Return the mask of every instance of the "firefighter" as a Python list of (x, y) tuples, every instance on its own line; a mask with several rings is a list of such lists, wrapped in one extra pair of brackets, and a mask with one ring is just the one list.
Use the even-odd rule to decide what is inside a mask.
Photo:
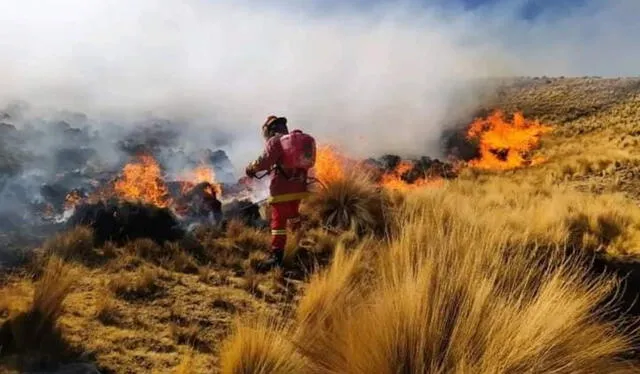
[(297, 130), (293, 130), (290, 135), (287, 126), (287, 119), (283, 117), (269, 116), (262, 126), (262, 133), (266, 143), (265, 149), (261, 155), (246, 168), (247, 177), (254, 177), (258, 172), (265, 171), (272, 173), (269, 190), (270, 194), (268, 201), (271, 207), (271, 252), (269, 258), (257, 265), (257, 271), (267, 271), (274, 267), (282, 267), (285, 247), (287, 240), (287, 222), (294, 233), (299, 230), (301, 222), (299, 211), (300, 201), (309, 195), (307, 182), (308, 170), (315, 160), (315, 142), (312, 137)]

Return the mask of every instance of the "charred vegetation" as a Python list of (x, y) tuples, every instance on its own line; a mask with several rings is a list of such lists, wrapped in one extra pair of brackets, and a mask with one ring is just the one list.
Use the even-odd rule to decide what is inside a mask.
[(174, 215), (166, 208), (162, 208), (149, 204), (143, 204), (124, 201), (114, 201), (104, 202), (100, 201), (94, 204), (82, 204), (77, 207), (75, 212), (68, 222), (69, 227), (80, 225), (92, 228), (94, 232), (95, 244), (100, 246), (109, 241), (121, 244), (140, 238), (150, 238), (159, 244), (163, 244), (167, 241), (174, 241), (183, 237), (184, 233)]

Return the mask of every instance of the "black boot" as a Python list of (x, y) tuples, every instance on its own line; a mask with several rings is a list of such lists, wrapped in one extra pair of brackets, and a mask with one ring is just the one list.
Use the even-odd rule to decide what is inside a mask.
[(266, 272), (276, 267), (283, 267), (284, 250), (277, 249), (273, 251), (269, 257), (265, 261), (259, 262), (256, 266), (256, 271), (261, 272)]

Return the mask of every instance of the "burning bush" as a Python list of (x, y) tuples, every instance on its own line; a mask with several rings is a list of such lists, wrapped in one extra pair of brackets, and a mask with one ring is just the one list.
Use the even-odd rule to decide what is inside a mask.
[(124, 166), (122, 177), (114, 182), (114, 194), (125, 200), (132, 201), (139, 201), (161, 207), (167, 207), (170, 202), (169, 192), (165, 183), (162, 177), (160, 166), (154, 158), (146, 154), (141, 154), (136, 157), (135, 161)]
[(530, 153), (538, 147), (541, 135), (551, 131), (551, 127), (544, 125), (537, 121), (532, 121), (525, 119), (522, 113), (518, 112), (513, 115), (513, 123), (506, 121), (502, 111), (496, 111), (485, 119), (476, 119), (467, 129), (467, 139), (478, 141), (480, 157), (469, 162), (471, 166), (483, 169), (504, 170), (525, 166), (535, 165), (545, 160), (539, 157), (532, 157)]
[(211, 216), (218, 223), (222, 218), (222, 204), (217, 198), (221, 192), (220, 186), (207, 181), (203, 181), (194, 185), (192, 183), (180, 182), (169, 183), (169, 187), (173, 184), (177, 184), (180, 191), (174, 191), (173, 206), (180, 215), (196, 218), (203, 218)]
[(331, 146), (322, 146), (318, 148), (316, 164), (313, 170), (312, 180), (317, 182), (321, 185), (326, 185), (349, 178), (354, 171), (364, 171), (372, 182), (388, 190), (394, 190), (407, 191), (426, 186), (439, 186), (444, 179), (454, 178), (456, 174), (455, 167), (451, 164), (446, 163), (425, 156), (417, 160), (408, 160), (396, 155), (384, 155), (378, 159), (372, 158), (365, 160), (354, 160)]

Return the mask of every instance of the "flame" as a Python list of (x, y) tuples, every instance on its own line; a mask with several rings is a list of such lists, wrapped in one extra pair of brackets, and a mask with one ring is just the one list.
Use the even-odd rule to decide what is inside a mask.
[(63, 206), (65, 210), (69, 210), (74, 208), (81, 202), (82, 198), (80, 194), (75, 190), (73, 190), (65, 196), (65, 201)]
[[(137, 156), (134, 160), (126, 164), (122, 169), (121, 176), (112, 183), (106, 184), (99, 187), (86, 198), (82, 197), (78, 191), (74, 190), (67, 194), (64, 204), (65, 213), (72, 213), (77, 205), (84, 201), (94, 203), (100, 201), (105, 201), (115, 197), (122, 200), (142, 202), (164, 208), (170, 208), (177, 214), (185, 213), (188, 209), (186, 203), (179, 198), (175, 200), (171, 198), (168, 187), (163, 178), (161, 167), (151, 155), (143, 154)], [(202, 186), (204, 194), (217, 198), (221, 197), (222, 189), (221, 184), (217, 183), (213, 168), (202, 163), (194, 169), (182, 173), (180, 177), (180, 192), (184, 195), (205, 181), (208, 185)]]
[[(348, 157), (333, 146), (329, 145), (322, 145), (317, 148), (316, 162), (314, 169), (315, 177), (325, 185), (332, 182), (339, 180), (345, 177), (349, 168), (357, 168), (363, 170), (370, 169), (371, 165), (363, 161), (357, 161)], [(430, 178), (422, 176), (411, 183), (404, 180), (402, 176), (414, 168), (414, 163), (403, 159), (393, 170), (385, 172), (379, 179), (378, 184), (383, 187), (389, 189), (405, 191), (421, 187), (442, 185), (443, 181), (441, 178)]]
[(185, 181), (182, 186), (182, 192), (186, 193), (198, 184), (205, 182), (211, 184), (205, 188), (205, 192), (212, 196), (216, 195), (219, 199), (222, 195), (222, 187), (216, 180), (215, 172), (213, 168), (204, 164), (201, 164), (194, 169), (181, 174), (180, 179)]
[(500, 170), (507, 170), (529, 165), (534, 165), (546, 161), (541, 157), (528, 158), (529, 153), (538, 147), (541, 136), (553, 129), (549, 126), (543, 125), (538, 121), (533, 121), (525, 119), (522, 113), (518, 112), (514, 114), (512, 124), (504, 119), (503, 111), (496, 111), (485, 119), (476, 119), (467, 130), (467, 139), (479, 139), (480, 158), (468, 162), (470, 166), (481, 169)]
[[(83, 201), (94, 202), (108, 200), (115, 197), (124, 200), (141, 202), (171, 209), (178, 214), (186, 214), (189, 209), (189, 203), (180, 198), (171, 199), (167, 185), (164, 181), (160, 165), (151, 155), (141, 154), (123, 167), (120, 177), (113, 182), (100, 186), (87, 197), (83, 197), (77, 190), (73, 190), (66, 196), (64, 204), (65, 214), (72, 213), (75, 207)], [(366, 162), (350, 158), (335, 147), (330, 145), (320, 145), (317, 150), (316, 164), (312, 170), (314, 177), (324, 184), (330, 183), (347, 177), (349, 169), (360, 170), (373, 167)], [(178, 176), (182, 195), (186, 195), (195, 187), (204, 182), (209, 184), (203, 187), (204, 193), (210, 196), (214, 196), (220, 200), (222, 195), (222, 185), (216, 182), (216, 176), (213, 168), (202, 163), (192, 170), (185, 171)], [(425, 186), (437, 185), (442, 182), (439, 178), (435, 179), (423, 176), (412, 183), (403, 180), (403, 175), (414, 168), (414, 164), (409, 161), (401, 161), (394, 170), (385, 172), (377, 182), (381, 186), (388, 189), (407, 190)], [(238, 191), (233, 190), (233, 185), (228, 193), (231, 198), (246, 195), (253, 200), (257, 193), (265, 191), (267, 181), (263, 182), (248, 179), (239, 181)]]
[(349, 162), (349, 159), (334, 147), (329, 145), (318, 145), (316, 152), (316, 161), (313, 169), (314, 171), (314, 177), (324, 184), (330, 183), (345, 177), (345, 170)]
[(440, 186), (443, 182), (442, 178), (428, 178), (423, 176), (411, 183), (404, 180), (403, 177), (406, 173), (412, 170), (415, 166), (413, 162), (405, 160), (401, 160), (398, 164), (392, 171), (386, 172), (381, 176), (380, 185), (388, 189), (394, 190), (407, 191), (421, 187), (434, 186)]
[(171, 201), (169, 197), (168, 189), (163, 180), (160, 166), (152, 156), (143, 154), (136, 157), (136, 160), (124, 166), (122, 178), (116, 181), (114, 185), (114, 191), (117, 196), (125, 200), (134, 201), (140, 201), (144, 203), (151, 204), (161, 207), (168, 207)]

